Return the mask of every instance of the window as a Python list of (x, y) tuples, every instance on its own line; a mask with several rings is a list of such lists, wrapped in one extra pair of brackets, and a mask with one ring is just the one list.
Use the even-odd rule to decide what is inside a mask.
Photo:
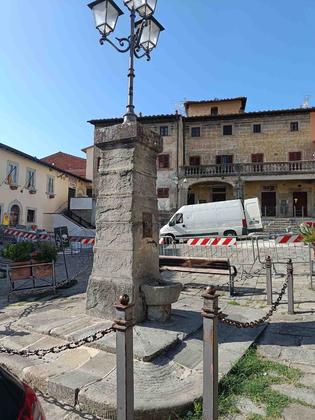
[(216, 164), (232, 164), (233, 162), (233, 155), (220, 155), (216, 156)]
[(88, 188), (87, 187), (86, 192), (87, 197), (92, 197), (93, 196), (93, 192), (92, 188)]
[(301, 159), (301, 153), (300, 151), (298, 152), (289, 152), (289, 161), (300, 161)]
[(157, 197), (160, 198), (169, 198), (169, 189), (167, 188), (158, 188), (157, 191)]
[(259, 162), (263, 162), (264, 160), (264, 154), (262, 153), (255, 153), (257, 154), (252, 154), (251, 157), (251, 161), (254, 163)]
[(18, 164), (14, 162), (8, 162), (7, 171), (7, 183), (10, 185), (17, 185), (18, 183)]
[(253, 133), (261, 133), (261, 124), (254, 124), (253, 127)]
[(182, 213), (178, 213), (176, 214), (172, 217), (172, 218), (169, 223), (169, 226), (175, 226), (173, 225), (177, 224), (183, 223), (183, 215)]
[(291, 133), (293, 131), (297, 131), (299, 130), (299, 126), (298, 122), (291, 122), (290, 125), (290, 129)]
[(216, 173), (229, 173), (233, 172), (233, 155), (219, 155), (217, 156), (216, 157), (216, 165), (217, 165), (216, 169)]
[(191, 130), (191, 137), (200, 137), (200, 127), (192, 127)]
[(170, 165), (169, 164), (169, 155), (167, 154), (161, 154), (163, 155), (159, 155), (157, 161), (158, 159), (158, 169), (168, 169)]
[(54, 194), (54, 177), (50, 176), (47, 176), (47, 194), (52, 195)]
[(262, 153), (251, 154), (251, 160), (254, 165), (252, 165), (253, 171), (256, 172), (263, 172), (263, 165), (259, 164), (260, 161), (260, 163), (264, 161), (264, 154)]
[(302, 169), (302, 164), (299, 162), (297, 161), (301, 161), (302, 155), (300, 151), (296, 152), (289, 152), (289, 161), (293, 163), (290, 163), (289, 166), (289, 170), (293, 171), (297, 171)]
[(190, 156), (189, 161), (189, 165), (192, 166), (199, 166), (200, 164), (200, 156)]
[(160, 135), (163, 136), (169, 136), (169, 127), (167, 126), (160, 126)]
[(37, 172), (33, 169), (27, 169), (26, 174), (26, 188), (31, 190), (35, 190), (35, 172)]
[(223, 135), (232, 135), (232, 125), (224, 125), (223, 128)]
[(27, 223), (35, 223), (35, 221), (36, 211), (33, 209), (27, 209)]
[(218, 115), (218, 108), (216, 105), (215, 107), (211, 107), (211, 115), (214, 116)]

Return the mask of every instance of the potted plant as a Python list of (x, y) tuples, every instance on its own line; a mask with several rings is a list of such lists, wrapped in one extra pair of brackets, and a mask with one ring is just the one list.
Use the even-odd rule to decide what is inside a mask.
[(17, 190), (18, 188), (18, 186), (16, 185), (11, 184), (10, 187), (11, 190)]
[(32, 273), (34, 277), (42, 278), (54, 275), (53, 274), (53, 265), (52, 263), (56, 262), (57, 258), (57, 253), (58, 251), (55, 245), (50, 243), (42, 243), (32, 254)]
[(10, 260), (9, 266), (10, 268), (10, 276), (13, 281), (24, 279), (31, 277), (31, 260), (30, 255), (34, 248), (33, 244), (29, 242), (19, 242), (21, 243), (11, 244), (7, 245), (2, 252), (2, 256)]
[(303, 239), (303, 242), (306, 243), (311, 244), (312, 249), (313, 247), (314, 257), (315, 255), (315, 224), (313, 223), (303, 223), (300, 225), (299, 232)]
[(29, 190), (29, 194), (36, 194), (37, 190), (34, 188), (30, 188)]

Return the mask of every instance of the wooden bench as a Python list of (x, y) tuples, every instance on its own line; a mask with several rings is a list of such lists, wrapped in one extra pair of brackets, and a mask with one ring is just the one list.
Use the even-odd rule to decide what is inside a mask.
[(190, 257), (168, 256), (160, 256), (159, 261), (160, 271), (169, 271), (184, 272), (205, 274), (214, 275), (225, 275), (229, 277), (229, 288), (230, 296), (234, 296), (234, 280), (237, 274), (237, 270), (235, 266), (231, 265), (229, 259), (216, 259), (200, 258)]

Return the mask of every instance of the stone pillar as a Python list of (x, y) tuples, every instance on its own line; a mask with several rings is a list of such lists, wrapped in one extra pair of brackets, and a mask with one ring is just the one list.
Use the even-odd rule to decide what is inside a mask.
[(140, 288), (142, 284), (149, 284), (159, 280), (159, 249), (158, 244), (159, 238), (158, 215), (156, 188), (156, 155), (162, 151), (162, 138), (147, 128), (142, 126), (137, 122), (102, 128), (96, 128), (95, 137), (95, 145), (102, 150), (102, 159), (100, 163), (96, 212), (96, 243), (94, 249), (94, 256), (93, 269), (88, 283), (86, 308), (88, 314), (107, 319), (113, 319), (114, 315), (113, 306), (121, 295), (128, 294), (135, 307), (134, 319), (138, 322), (145, 318), (145, 307)]

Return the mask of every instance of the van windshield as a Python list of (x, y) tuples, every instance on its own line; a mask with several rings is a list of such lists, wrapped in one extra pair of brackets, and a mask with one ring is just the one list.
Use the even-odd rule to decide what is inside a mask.
[(183, 215), (182, 213), (178, 213), (174, 215), (171, 219), (169, 223), (169, 226), (175, 226), (173, 225), (177, 224), (183, 223)]

